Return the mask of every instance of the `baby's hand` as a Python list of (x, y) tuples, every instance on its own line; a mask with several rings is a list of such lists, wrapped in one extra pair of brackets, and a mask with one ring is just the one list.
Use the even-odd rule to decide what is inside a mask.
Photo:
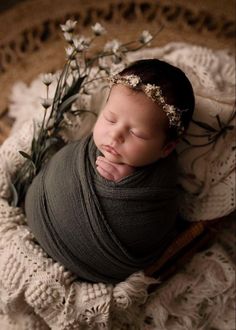
[(97, 169), (100, 175), (105, 178), (112, 181), (118, 181), (134, 172), (134, 167), (124, 164), (120, 164), (114, 163), (108, 160), (104, 157), (102, 156), (98, 156), (96, 161)]

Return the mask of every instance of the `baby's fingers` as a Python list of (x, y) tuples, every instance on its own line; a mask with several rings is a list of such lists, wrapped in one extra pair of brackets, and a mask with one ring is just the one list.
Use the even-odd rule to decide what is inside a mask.
[(108, 161), (103, 157), (98, 157), (96, 161), (96, 165), (100, 165), (99, 166), (104, 168), (106, 171), (111, 172), (115, 170), (115, 166), (113, 165), (114, 164)]
[(109, 162), (108, 163), (104, 157), (98, 157), (96, 161), (97, 169), (99, 173), (100, 174), (107, 179), (112, 180), (114, 180), (114, 171), (115, 169), (113, 165)]
[(108, 180), (114, 180), (114, 178), (112, 174), (104, 169), (104, 168), (98, 165), (97, 168), (98, 173), (103, 177)]

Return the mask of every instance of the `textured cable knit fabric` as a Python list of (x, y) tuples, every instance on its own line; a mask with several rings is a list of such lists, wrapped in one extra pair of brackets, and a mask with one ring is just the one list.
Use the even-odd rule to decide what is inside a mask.
[[(105, 285), (101, 283), (92, 285), (88, 283), (75, 281), (74, 276), (63, 267), (48, 257), (37, 244), (28, 227), (22, 209), (10, 207), (11, 193), (10, 181), (24, 161), (18, 151), (23, 150), (28, 153), (33, 133), (33, 124), (29, 121), (17, 131), (0, 147), (0, 325), (3, 330), (88, 329), (125, 329), (166, 330), (201, 329), (206, 326), (221, 330), (234, 329), (235, 269), (231, 258), (234, 235), (231, 229), (223, 233), (219, 243), (214, 245), (208, 250), (197, 255), (182, 273), (178, 274), (163, 287), (147, 299), (147, 287), (150, 281), (141, 273), (135, 274), (117, 286)], [(207, 219), (212, 218), (229, 213), (235, 207), (227, 202), (236, 195), (231, 191), (234, 182), (230, 172), (235, 164), (231, 157), (231, 135), (226, 133), (228, 149), (217, 145), (217, 154), (211, 153), (211, 166), (209, 160), (203, 157), (200, 164), (196, 167), (194, 180), (188, 184), (183, 179), (182, 183), (185, 188), (185, 200), (191, 207), (182, 211), (191, 220), (198, 220), (205, 214)], [(223, 114), (232, 108), (233, 73), (231, 57), (224, 51), (215, 53), (203, 48), (181, 44), (172, 44), (160, 49), (151, 49), (135, 56), (140, 57), (162, 57), (184, 66), (190, 63), (185, 73), (189, 73), (193, 62), (197, 62), (196, 71), (208, 73), (205, 83), (209, 88), (202, 87), (195, 90), (197, 95), (197, 108), (205, 104), (207, 109), (213, 111), (217, 110)], [(29, 103), (24, 105), (27, 94), (19, 104), (15, 89), (15, 107), (28, 106), (27, 118), (36, 116), (36, 98), (28, 95)], [(195, 181), (201, 184), (201, 192), (195, 195)], [(219, 152), (224, 153), (223, 165), (219, 165)], [(210, 80), (214, 88), (219, 88), (215, 93), (210, 93)], [(187, 173), (188, 158), (183, 167)], [(209, 118), (215, 121), (215, 111)], [(220, 202), (223, 208), (213, 208)], [(209, 180), (203, 180), (207, 174), (211, 175)], [(189, 74), (190, 79), (194, 80), (195, 75)], [(212, 177), (218, 180), (212, 185)], [(21, 88), (27, 91), (27, 87), (22, 85)], [(222, 94), (226, 95), (223, 102)], [(230, 94), (224, 94), (227, 89)]]

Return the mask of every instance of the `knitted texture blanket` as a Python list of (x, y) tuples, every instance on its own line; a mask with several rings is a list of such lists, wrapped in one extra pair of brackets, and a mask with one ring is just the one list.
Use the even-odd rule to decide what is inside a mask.
[(165, 283), (150, 296), (146, 288), (155, 280), (145, 277), (141, 272), (134, 274), (126, 280), (116, 285), (107, 285), (103, 283), (92, 284), (76, 280), (75, 276), (64, 268), (60, 263), (55, 262), (40, 248), (26, 223), (25, 216), (20, 208), (13, 208), (8, 204), (11, 198), (10, 179), (22, 164), (22, 158), (17, 150), (28, 150), (34, 126), (29, 122), (18, 132), (7, 139), (0, 149), (0, 256), (0, 321), (1, 329), (7, 330), (90, 329), (111, 329), (174, 330), (205, 329), (230, 330), (234, 329), (235, 311), (235, 267), (233, 261), (235, 257), (235, 228), (226, 225), (216, 243), (209, 249), (196, 255), (191, 262), (182, 271)]
[[(21, 209), (10, 207), (11, 195), (10, 181), (22, 165), (23, 159), (17, 151), (22, 150), (29, 152), (34, 127), (31, 122), (21, 125), (24, 118), (40, 116), (37, 111), (38, 100), (37, 95), (40, 83), (37, 79), (29, 88), (21, 84), (16, 86), (12, 98), (15, 117), (20, 116), (16, 122), (15, 131), (0, 148), (0, 328), (5, 330), (88, 329), (101, 329), (184, 330), (194, 329), (199, 330), (207, 329), (228, 330), (235, 329), (235, 234), (234, 222), (225, 224), (216, 242), (208, 249), (198, 254), (177, 274), (157, 289), (152, 295), (148, 295), (147, 288), (152, 280), (141, 273), (136, 273), (124, 281), (116, 285), (107, 285), (103, 283), (91, 284), (79, 281), (59, 263), (53, 262), (37, 244), (25, 221), (25, 217)], [(226, 52), (215, 53), (204, 48), (181, 44), (172, 44), (163, 49), (149, 50), (150, 56), (171, 57), (173, 62), (180, 62), (183, 58), (186, 66), (189, 61), (194, 63), (197, 71), (208, 72), (208, 76), (217, 77), (216, 81), (223, 91), (226, 85), (224, 77), (231, 81), (228, 90), (233, 86), (232, 77), (234, 72), (232, 62), (223, 60), (230, 57)], [(225, 166), (218, 168), (216, 152), (210, 161), (220, 173), (213, 187), (209, 182), (201, 186), (204, 191), (203, 198), (193, 194), (190, 199), (194, 208), (186, 213), (196, 218), (205, 212), (213, 217), (222, 214), (227, 214), (235, 206), (228, 204), (229, 196), (233, 198), (232, 182), (229, 175), (231, 164), (227, 155)], [(194, 183), (199, 183), (209, 170), (207, 160), (202, 159), (201, 171), (195, 173)], [(228, 185), (223, 186), (224, 195), (215, 194), (221, 184), (222, 175), (224, 182), (227, 178)], [(217, 203), (226, 207), (218, 208), (209, 207)], [(231, 150), (224, 148), (224, 155), (232, 154)], [(227, 113), (227, 106), (222, 105), (222, 114)], [(214, 102), (210, 102), (210, 109), (214, 108)], [(197, 93), (201, 94), (200, 84)], [(194, 58), (187, 54), (194, 54)], [(187, 196), (188, 188), (185, 184)]]
[(176, 186), (177, 175), (176, 156), (172, 155), (151, 165), (138, 169), (131, 175), (117, 182), (113, 182), (102, 178), (97, 172), (95, 162), (98, 155), (98, 151), (91, 135), (78, 141), (69, 144), (56, 153), (34, 180), (26, 196), (25, 210), (28, 224), (40, 245), (53, 259), (62, 263), (81, 279), (94, 282), (101, 282), (114, 283), (124, 280), (131, 274), (152, 264), (164, 250), (174, 237), (175, 221), (177, 213), (176, 204), (177, 191)]

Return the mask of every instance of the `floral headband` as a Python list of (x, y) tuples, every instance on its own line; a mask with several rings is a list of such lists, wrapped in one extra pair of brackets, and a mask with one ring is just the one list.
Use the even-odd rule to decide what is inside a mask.
[(172, 105), (166, 103), (164, 98), (160, 87), (153, 84), (143, 84), (140, 77), (134, 74), (128, 75), (124, 75), (116, 74), (109, 79), (112, 84), (121, 84), (134, 89), (139, 89), (143, 91), (152, 101), (158, 103), (166, 114), (168, 118), (170, 127), (176, 127), (178, 135), (182, 134), (184, 130), (181, 119), (181, 110)]

